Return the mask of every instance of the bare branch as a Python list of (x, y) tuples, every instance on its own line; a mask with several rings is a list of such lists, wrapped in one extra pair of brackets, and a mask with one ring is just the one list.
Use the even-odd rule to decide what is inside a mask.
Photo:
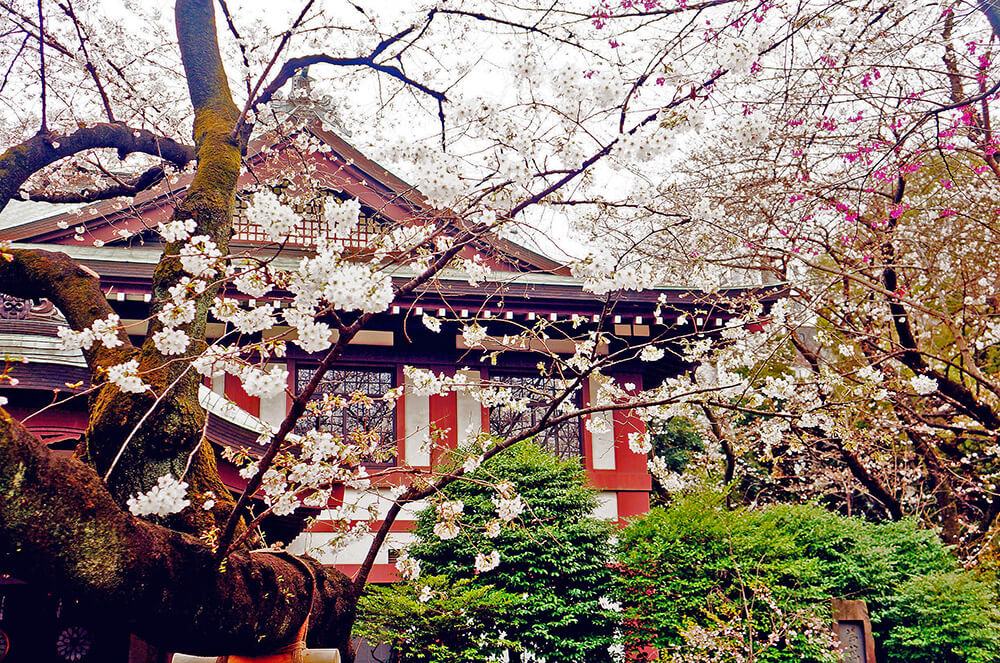
[(41, 106), (41, 116), (40, 133), (47, 133), (47, 92), (46, 69), (44, 46), (45, 44), (44, 16), (42, 6), (42, 0), (37, 0), (38, 23), (38, 27), (41, 38), (38, 43), (40, 66)]
[(308, 0), (291, 26), (284, 33), (275, 51), (255, 85), (249, 92), (246, 104), (237, 121), (233, 131), (233, 137), (241, 136), (241, 142), (245, 143), (251, 131), (249, 127), (244, 132), (244, 126), (248, 113), (257, 107), (253, 102), (261, 85), (289, 41), (294, 31), (304, 19), (314, 0)]
[(324, 54), (318, 54), (294, 58), (286, 61), (275, 77), (260, 93), (250, 106), (250, 110), (254, 110), (261, 105), (268, 103), (276, 92), (301, 68), (317, 64), (326, 64), (340, 66), (365, 66), (395, 78), (442, 103), (447, 101), (446, 95), (441, 92), (434, 90), (410, 78), (396, 66), (377, 63), (375, 59), (388, 42), (383, 42), (370, 55), (350, 58), (334, 57)]
[[(555, 35), (534, 25), (507, 20), (496, 16), (491, 16), (481, 13), (455, 9), (451, 9), (438, 7), (433, 9), (429, 12), (428, 19), (432, 19), (436, 14), (449, 15), (464, 17), (514, 28), (527, 32), (541, 35), (554, 41), (566, 44), (592, 55), (604, 58), (594, 51), (575, 41)], [(735, 0), (717, 0), (712, 4), (721, 4)]]
[(102, 102), (107, 118), (109, 122), (115, 122), (115, 118), (111, 108), (109, 99), (96, 69), (91, 60), (86, 45), (86, 39), (79, 21), (72, 6), (71, 0), (67, 0), (66, 4), (57, 4), (72, 21), (79, 40), (81, 50), (86, 59), (85, 67), (94, 82)]
[(134, 196), (156, 185), (164, 179), (165, 171), (162, 166), (155, 166), (134, 177), (123, 179), (105, 188), (100, 189), (84, 188), (79, 191), (59, 192), (51, 192), (44, 190), (33, 190), (18, 195), (16, 199), (56, 203), (89, 203), (112, 198), (128, 196)]
[[(230, 32), (234, 38), (240, 51), (244, 67), (249, 71), (250, 65), (247, 54), (246, 46), (242, 37), (236, 27), (234, 23), (230, 12), (226, 0), (218, 0)], [(252, 93), (249, 74), (247, 74), (246, 81), (248, 98), (252, 97)]]

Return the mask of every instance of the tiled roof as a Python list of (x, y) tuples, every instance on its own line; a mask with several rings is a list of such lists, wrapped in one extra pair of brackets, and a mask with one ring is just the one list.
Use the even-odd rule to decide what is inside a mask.
[(0, 228), (9, 228), (66, 213), (85, 206), (84, 204), (56, 204), (43, 202), (10, 200), (0, 213)]

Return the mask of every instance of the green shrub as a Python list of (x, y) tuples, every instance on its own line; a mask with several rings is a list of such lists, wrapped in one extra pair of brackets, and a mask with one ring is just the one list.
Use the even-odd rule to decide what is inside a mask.
[[(684, 661), (728, 661), (750, 656), (760, 661), (830, 661), (830, 598), (864, 599), (867, 603), (881, 660), (916, 662), (931, 661), (1000, 662), (994, 613), (981, 607), (996, 599), (989, 585), (958, 569), (957, 561), (933, 533), (921, 529), (912, 521), (872, 524), (859, 519), (842, 517), (812, 506), (775, 506), (760, 510), (726, 510), (717, 495), (695, 495), (680, 499), (667, 509), (655, 509), (632, 523), (621, 535), (620, 558), (622, 568), (617, 593), (628, 616), (627, 647), (635, 652), (648, 645), (662, 649), (665, 657), (684, 651)], [(962, 578), (962, 592), (969, 597), (931, 600), (933, 583), (948, 577)], [(932, 646), (959, 658), (921, 657), (920, 648), (936, 651)]]
[(520, 597), (496, 589), (489, 585), (475, 585), (469, 580), (452, 581), (442, 577), (426, 576), (417, 581), (384, 586), (368, 585), (359, 603), (358, 610), (359, 615), (354, 634), (374, 644), (389, 643), (401, 663), (482, 663), (491, 660), (491, 652), (514, 645), (498, 636), (503, 629), (497, 620), (521, 603)]
[(1000, 611), (996, 604), (996, 597), (989, 585), (978, 581), (968, 573), (953, 571), (915, 577), (902, 583), (888, 600), (881, 619), (894, 625), (887, 635), (883, 647), (888, 662), (927, 663), (990, 663), (1000, 660)]

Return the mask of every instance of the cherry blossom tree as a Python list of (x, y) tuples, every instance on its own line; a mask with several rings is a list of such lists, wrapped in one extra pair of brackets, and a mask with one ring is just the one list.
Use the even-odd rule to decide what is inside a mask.
[[(697, 273), (700, 290), (721, 278), (713, 266), (758, 267), (792, 281), (795, 260), (868, 293), (869, 308), (882, 296), (898, 341), (889, 349), (864, 324), (826, 313), (869, 368), (889, 353), (908, 403), (927, 395), (961, 414), (909, 408), (932, 428), (962, 415), (978, 423), (961, 433), (986, 438), (994, 428), (989, 397), (970, 393), (969, 381), (988, 381), (941, 349), (929, 355), (900, 332), (917, 311), (943, 323), (953, 315), (901, 291), (894, 241), (882, 235), (906, 222), (903, 187), (917, 154), (933, 169), (969, 169), (970, 186), (950, 175), (954, 187), (975, 192), (980, 158), (993, 171), (989, 121), (988, 25), (969, 7), (759, 2), (572, 4), (445, 3), (395, 10), (351, 5), (340, 11), (308, 0), (287, 16), (203, 0), (177, 0), (173, 18), (141, 5), (117, 13), (98, 4), (2, 1), (4, 151), (0, 156), (0, 209), (13, 199), (80, 203), (124, 197), (184, 180), (173, 215), (156, 229), (166, 245), (153, 277), (151, 314), (144, 342), (134, 347), (93, 274), (62, 253), (5, 247), (0, 262), (0, 291), (16, 297), (50, 299), (66, 318), (63, 347), (83, 350), (95, 387), (88, 396), (89, 423), (76, 458), (58, 458), (7, 412), (0, 419), (0, 562), (19, 577), (85, 597), (147, 640), (176, 651), (261, 653), (289, 643), (309, 615), (310, 642), (347, 650), (357, 597), (397, 515), (408, 502), (437, 499), (438, 537), (455, 536), (462, 516), (439, 491), (506, 447), (566, 421), (628, 408), (652, 423), (702, 413), (719, 432), (732, 423), (719, 413), (762, 414), (755, 438), (774, 449), (792, 432), (834, 429), (826, 418), (807, 419), (817, 399), (837, 400), (850, 385), (795, 389), (757, 367), (778, 351), (797, 307), (780, 305), (762, 329), (763, 305), (751, 295), (731, 299), (732, 321), (719, 337), (695, 328), (676, 352), (699, 371), (640, 390), (605, 378), (618, 361), (657, 361), (676, 346), (673, 332), (605, 354), (608, 326), (533, 324), (494, 339), (483, 320), (469, 319), (462, 332), (467, 344), (494, 352), (525, 349), (552, 335), (574, 342), (574, 354), (540, 353), (541, 369), (563, 381), (558, 394), (517, 394), (503, 385), (409, 369), (415, 392), (462, 391), (486, 406), (516, 410), (543, 399), (543, 417), (513, 435), (472, 440), (450, 471), (417, 474), (396, 493), (359, 575), (352, 579), (306, 558), (257, 550), (248, 501), (261, 489), (273, 513), (324, 500), (332, 486), (367, 484), (363, 460), (382, 453), (376, 440), (294, 432), (323, 376), (376, 314), (456, 268), (481, 283), (488, 268), (465, 250), (489, 240), (536, 237), (571, 218), (600, 229), (601, 245), (571, 265), (594, 295), (649, 288)], [(367, 153), (407, 176), (433, 211), (417, 224), (387, 229), (356, 255), (320, 238), (291, 269), (271, 264), (297, 222), (294, 209), (277, 187), (287, 173), (263, 173), (246, 211), (273, 243), (268, 252), (231, 253), (235, 199), (248, 145), (255, 134), (286, 131), (276, 110), (282, 88), (306, 65), (323, 72), (337, 112)], [(264, 455), (244, 459), (248, 489), (234, 501), (219, 478), (197, 393), (205, 375), (236, 374), (252, 396), (283, 391), (288, 376), (268, 364), (289, 342), (321, 357), (315, 377), (294, 395), (286, 419), (263, 437)], [(804, 254), (776, 208), (790, 204), (832, 248), (842, 235), (826, 220), (850, 212), (865, 238), (852, 241), (851, 268), (835, 262), (840, 253)], [(259, 301), (278, 286), (292, 295), (290, 307), (245, 309), (224, 295), (234, 289)], [(945, 72), (935, 71), (926, 26), (978, 53), (945, 49)], [(330, 227), (356, 225), (359, 208), (349, 202), (323, 208)], [(517, 496), (499, 493), (498, 528), (518, 518)], [(209, 316), (237, 328), (238, 338), (207, 342)], [(800, 342), (817, 376), (830, 369), (821, 351)], [(572, 395), (591, 378), (602, 387), (580, 406)], [(298, 172), (296, 183), (307, 199), (321, 184)], [(295, 334), (254, 340), (280, 320)], [(760, 405), (766, 398), (803, 404), (774, 413)], [(629, 443), (640, 454), (650, 450), (648, 435), (635, 433)], [(948, 81), (947, 95), (911, 80)], [(323, 148), (290, 135), (302, 155)], [(706, 162), (727, 176), (697, 179)], [(852, 123), (854, 103), (876, 108)], [(858, 402), (884, 402), (883, 394), (858, 393)], [(921, 200), (943, 195), (925, 180)], [(772, 233), (790, 243), (767, 253)], [(442, 321), (425, 313), (421, 322), (436, 332)], [(650, 468), (666, 482), (672, 478), (654, 458)], [(849, 166), (857, 162), (871, 172), (859, 180)], [(795, 283), (795, 297), (819, 295)], [(943, 144), (949, 129), (962, 149)], [(328, 398), (318, 408), (344, 407)]]
[(992, 113), (996, 95), (993, 35), (981, 27), (982, 16), (966, 5), (943, 3), (927, 14), (889, 6), (884, 13), (830, 12), (826, 42), (753, 61), (751, 82), (728, 97), (731, 112), (719, 111), (738, 132), (702, 132), (665, 180), (654, 180), (610, 219), (596, 220), (599, 231), (618, 235), (620, 255), (641, 255), (672, 264), (674, 281), (743, 279), (786, 284), (789, 299), (773, 312), (769, 329), (708, 350), (697, 380), (705, 386), (741, 379), (741, 387), (705, 406), (703, 421), (727, 455), (724, 481), (739, 480), (747, 501), (821, 499), (842, 510), (886, 519), (918, 514), (969, 557), (996, 550), (999, 522), (995, 328), (993, 241), (998, 198)]

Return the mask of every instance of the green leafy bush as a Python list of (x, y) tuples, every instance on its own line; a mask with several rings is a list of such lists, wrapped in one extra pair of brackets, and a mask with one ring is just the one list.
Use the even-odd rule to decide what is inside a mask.
[[(442, 575), (454, 581), (465, 579), (476, 585), (489, 584), (525, 599), (504, 613), (501, 620), (507, 638), (519, 648), (556, 663), (608, 661), (608, 647), (611, 643), (616, 615), (602, 608), (599, 601), (609, 592), (613, 574), (609, 557), (610, 525), (590, 518), (596, 504), (594, 492), (585, 485), (585, 472), (578, 461), (564, 461), (531, 443), (521, 443), (488, 461), (466, 481), (453, 483), (446, 491), (448, 499), (463, 501), (462, 533), (454, 539), (441, 540), (432, 533), (436, 517), (432, 508), (420, 514), (416, 531), (420, 541), (410, 548), (409, 555), (421, 561), (424, 572)], [(485, 537), (485, 525), (497, 516), (495, 484), (509, 480), (527, 505), (518, 523), (504, 526), (496, 538)], [(501, 554), (498, 568), (477, 575), (473, 566), (476, 553), (488, 553), (495, 549)]]
[(1000, 610), (997, 606), (997, 598), (988, 584), (980, 582), (967, 573), (953, 571), (915, 577), (901, 584), (893, 596), (887, 599), (882, 620), (896, 625), (887, 634), (883, 648), (888, 662), (953, 663), (990, 663), (1000, 660)]
[(390, 643), (400, 663), (478, 663), (491, 660), (491, 652), (514, 645), (498, 636), (502, 629), (497, 620), (522, 602), (520, 597), (496, 589), (489, 585), (475, 585), (469, 579), (453, 581), (443, 577), (425, 576), (418, 581), (382, 586), (369, 585), (359, 603), (359, 617), (353, 633), (373, 644)]
[[(990, 586), (959, 570), (955, 559), (932, 532), (921, 529), (912, 521), (874, 524), (807, 506), (775, 506), (760, 510), (726, 510), (717, 494), (682, 497), (668, 509), (656, 509), (631, 524), (621, 535), (618, 597), (627, 610), (627, 648), (639, 652), (645, 645), (661, 649), (665, 659), (683, 652), (684, 661), (734, 661), (751, 657), (760, 661), (836, 661), (829, 630), (831, 598), (864, 599), (867, 603), (881, 660), (917, 663), (936, 661), (1000, 662), (996, 641), (999, 631), (989, 602), (997, 600)], [(932, 592), (950, 578), (962, 578), (961, 591), (966, 599)]]

